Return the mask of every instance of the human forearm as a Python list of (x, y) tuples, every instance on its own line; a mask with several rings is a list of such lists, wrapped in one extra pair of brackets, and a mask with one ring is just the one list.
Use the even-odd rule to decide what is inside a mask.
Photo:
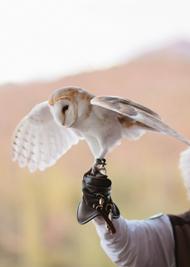
[(94, 222), (98, 234), (100, 238), (101, 245), (103, 249), (110, 259), (120, 267), (175, 267), (174, 250), (174, 242), (171, 225), (167, 215), (160, 215), (153, 219), (139, 220), (127, 220), (121, 217), (113, 221), (114, 225), (117, 230), (115, 234), (113, 235), (107, 232), (105, 226), (104, 221), (100, 218), (96, 218)]
[(113, 221), (115, 228), (117, 229), (115, 234), (112, 234), (107, 231), (104, 220), (100, 217), (98, 217), (94, 219), (94, 223), (96, 228), (96, 230), (100, 238), (101, 245), (103, 249), (110, 259), (119, 266), (123, 267), (124, 266), (130, 266), (127, 264), (134, 263), (135, 261), (135, 245), (132, 239), (131, 238), (130, 232), (128, 232), (128, 226), (126, 220), (122, 217), (119, 218)]

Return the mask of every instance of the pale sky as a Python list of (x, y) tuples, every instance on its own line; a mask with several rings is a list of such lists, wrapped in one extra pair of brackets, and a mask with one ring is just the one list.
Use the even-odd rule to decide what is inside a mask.
[(13, 82), (19, 82), (40, 79), (52, 79), (84, 70), (90, 71), (90, 70), (109, 66), (121, 61), (126, 61), (137, 54), (152, 48), (174, 40), (183, 39), (190, 40), (190, 0), (148, 0), (0, 0), (0, 83)]

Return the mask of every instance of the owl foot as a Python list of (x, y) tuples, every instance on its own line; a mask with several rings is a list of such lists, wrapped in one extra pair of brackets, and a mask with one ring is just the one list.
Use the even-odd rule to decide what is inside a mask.
[(91, 172), (94, 176), (95, 175), (99, 173), (105, 175), (106, 175), (106, 169), (105, 167), (106, 163), (106, 159), (102, 158), (98, 158), (97, 160), (96, 158), (96, 161), (91, 170)]
[(102, 158), (103, 159), (97, 158), (95, 162), (91, 169), (87, 171), (84, 175), (88, 175), (97, 176), (98, 174), (105, 175), (106, 175), (106, 169), (105, 167), (106, 163), (106, 159)]

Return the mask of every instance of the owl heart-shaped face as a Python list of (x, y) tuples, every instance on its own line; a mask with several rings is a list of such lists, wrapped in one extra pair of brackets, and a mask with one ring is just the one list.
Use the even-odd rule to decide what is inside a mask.
[(53, 114), (55, 119), (57, 123), (61, 124), (62, 126), (69, 127), (73, 126), (77, 118), (77, 113), (76, 104), (72, 101), (68, 99), (61, 99), (55, 103), (52, 108), (53, 108)]

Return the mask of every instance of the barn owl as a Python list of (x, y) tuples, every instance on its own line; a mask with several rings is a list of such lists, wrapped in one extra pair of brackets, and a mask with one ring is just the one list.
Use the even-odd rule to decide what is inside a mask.
[(13, 160), (18, 161), (20, 167), (28, 167), (31, 172), (38, 170), (44, 170), (52, 165), (75, 144), (82, 140), (86, 141), (95, 159), (103, 159), (115, 146), (119, 144), (123, 138), (135, 140), (141, 137), (147, 131), (154, 131), (174, 137), (186, 144), (190, 146), (190, 141), (174, 130), (161, 120), (160, 116), (156, 113), (148, 108), (127, 99), (111, 96), (96, 96), (78, 87), (66, 87), (54, 91), (48, 100), (38, 104), (23, 118), (16, 128), (13, 137), (12, 147), (13, 155)]

